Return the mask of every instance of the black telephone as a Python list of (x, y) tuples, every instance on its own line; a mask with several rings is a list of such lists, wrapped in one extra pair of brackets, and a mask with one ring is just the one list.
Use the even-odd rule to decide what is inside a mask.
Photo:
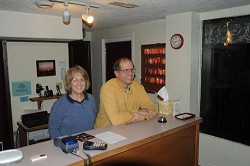
[(83, 149), (86, 150), (106, 150), (107, 148), (107, 144), (105, 143), (100, 143), (88, 141), (85, 141), (83, 144)]
[(56, 87), (57, 91), (57, 95), (60, 96), (62, 95), (60, 91), (60, 89), (58, 85)]

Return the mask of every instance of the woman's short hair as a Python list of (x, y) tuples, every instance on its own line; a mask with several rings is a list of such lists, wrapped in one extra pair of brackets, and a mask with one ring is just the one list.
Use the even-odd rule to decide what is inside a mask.
[(85, 81), (86, 85), (85, 90), (88, 90), (90, 86), (90, 82), (88, 74), (86, 70), (81, 67), (82, 66), (76, 65), (78, 66), (75, 66), (69, 69), (66, 74), (64, 82), (65, 82), (65, 90), (69, 95), (72, 91), (72, 88), (70, 86), (71, 82), (73, 79), (73, 75), (76, 73), (80, 73), (83, 77), (86, 82)]

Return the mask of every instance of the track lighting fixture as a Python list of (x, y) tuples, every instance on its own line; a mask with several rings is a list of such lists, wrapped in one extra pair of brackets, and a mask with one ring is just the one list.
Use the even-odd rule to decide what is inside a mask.
[(69, 11), (67, 9), (68, 3), (66, 2), (64, 3), (65, 9), (62, 13), (62, 19), (64, 24), (69, 24), (70, 23), (70, 19), (71, 17)]
[(85, 25), (90, 28), (93, 26), (93, 21), (92, 23), (88, 23), (87, 21), (82, 20), (82, 24)]
[(91, 9), (87, 8), (86, 9), (86, 14), (83, 14), (82, 16), (82, 20), (83, 24), (84, 24), (88, 26), (90, 29), (93, 25), (93, 23), (94, 19), (93, 16), (89, 15), (89, 10)]
[(62, 13), (62, 19), (65, 24), (68, 24), (70, 21), (70, 17), (71, 17), (69, 12), (66, 8)]
[(83, 14), (82, 16), (82, 20), (90, 24), (91, 22), (92, 24), (94, 20), (93, 16), (87, 15), (88, 14)]
[(49, 0), (49, 2), (45, 1), (42, 1), (36, 2), (36, 4), (38, 7), (45, 6), (47, 7), (49, 3), (51, 8), (53, 6), (55, 2), (59, 3), (63, 3), (65, 8), (65, 9), (62, 13), (62, 19), (64, 24), (68, 25), (70, 22), (71, 17), (70, 13), (67, 9), (68, 4), (72, 4), (76, 5), (85, 6), (86, 8), (86, 14), (84, 14), (82, 15), (82, 19), (83, 23), (89, 27), (91, 27), (93, 26), (93, 22), (94, 20), (93, 16), (89, 15), (89, 12), (90, 8), (100, 8), (100, 6), (92, 4), (87, 4), (82, 2), (78, 2), (65, 0)]
[(92, 15), (91, 17), (89, 14), (89, 8), (86, 8), (86, 14), (83, 14), (82, 16), (82, 20), (88, 23), (89, 24), (93, 23), (94, 19)]

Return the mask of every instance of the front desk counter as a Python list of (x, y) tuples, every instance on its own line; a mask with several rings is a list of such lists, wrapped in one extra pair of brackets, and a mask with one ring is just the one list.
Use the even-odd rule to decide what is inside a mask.
[[(167, 120), (167, 123), (158, 123), (159, 114), (156, 117), (148, 121), (139, 122), (125, 125), (104, 127), (106, 128), (100, 128), (88, 131), (86, 133), (93, 135), (108, 131), (121, 135), (128, 138), (114, 144), (108, 144), (107, 150), (103, 151), (98, 150), (96, 151), (84, 151), (92, 156), (92, 166), (116, 166), (114, 165), (121, 166), (125, 165), (134, 166), (142, 165), (145, 166), (198, 166), (199, 140), (199, 126), (202, 121), (202, 119), (198, 117), (186, 120), (178, 120), (171, 116), (166, 116)], [(24, 158), (15, 164), (18, 166), (62, 166), (66, 165), (77, 166), (83, 166), (84, 164), (83, 160), (79, 157), (70, 154), (66, 154), (59, 148), (54, 146), (52, 140), (44, 142), (20, 148), (23, 154)], [(44, 153), (48, 156), (48, 158), (33, 162), (29, 159), (32, 155)], [(86, 159), (88, 158), (82, 153), (82, 142), (79, 142), (79, 155)], [(99, 142), (105, 142), (97, 138), (94, 138), (90, 141)]]

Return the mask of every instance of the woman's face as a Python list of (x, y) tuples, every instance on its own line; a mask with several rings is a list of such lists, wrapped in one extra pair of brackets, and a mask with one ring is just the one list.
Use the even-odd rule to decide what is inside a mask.
[(83, 94), (83, 93), (86, 88), (86, 81), (82, 75), (81, 73), (77, 72), (73, 74), (73, 78), (70, 84), (70, 86), (72, 90), (71, 94), (76, 95), (78, 95)]

